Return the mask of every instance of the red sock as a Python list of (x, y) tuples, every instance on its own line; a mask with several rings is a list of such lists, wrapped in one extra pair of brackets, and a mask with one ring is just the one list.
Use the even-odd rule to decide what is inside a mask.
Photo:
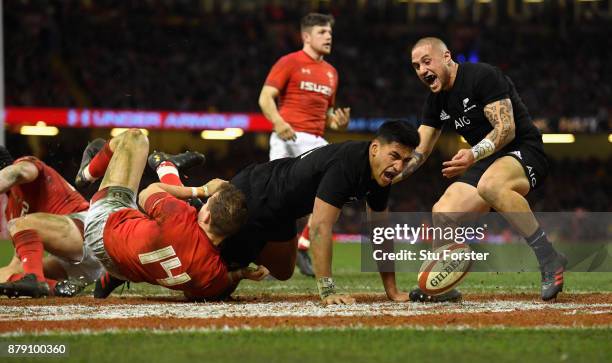
[(112, 157), (113, 153), (110, 147), (109, 141), (107, 141), (104, 146), (92, 159), (87, 168), (87, 170), (92, 178), (97, 179), (104, 175)]
[(158, 167), (156, 171), (160, 180), (162, 183), (177, 186), (184, 186), (180, 178), (178, 171), (176, 167), (172, 162), (168, 161), (163, 161)]
[(22, 262), (24, 274), (34, 273), (39, 281), (43, 281), (45, 279), (43, 271), (43, 266), (42, 262), (43, 256), (43, 244), (41, 238), (35, 230), (30, 229), (28, 230), (24, 230), (17, 233), (13, 236), (13, 241), (17, 254)]
[(303, 250), (308, 250), (310, 246), (309, 230), (309, 226), (307, 225), (306, 225), (302, 232), (300, 237), (298, 241), (298, 249)]
[(6, 281), (11, 282), (19, 280), (24, 277), (24, 274), (22, 273), (15, 273), (17, 274), (12, 274), (8, 279), (8, 280)]

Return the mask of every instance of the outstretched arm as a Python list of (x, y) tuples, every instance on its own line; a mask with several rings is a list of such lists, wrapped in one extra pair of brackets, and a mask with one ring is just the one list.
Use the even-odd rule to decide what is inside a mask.
[(0, 193), (6, 193), (12, 186), (32, 182), (37, 178), (39, 173), (37, 167), (33, 163), (26, 161), (22, 161), (6, 167), (0, 171)]
[(143, 209), (147, 199), (152, 195), (159, 192), (165, 192), (179, 199), (185, 200), (191, 198), (205, 198), (209, 197), (221, 188), (227, 181), (218, 178), (210, 181), (204, 185), (199, 187), (194, 187), (178, 186), (161, 183), (153, 183), (139, 193), (139, 204)]
[(417, 129), (420, 137), (420, 142), (416, 149), (413, 151), (412, 156), (405, 169), (398, 175), (394, 178), (393, 183), (398, 183), (416, 171), (427, 159), (431, 153), (441, 133), (441, 130), (426, 125), (422, 125)]
[[(395, 266), (393, 261), (377, 261), (380, 276), (387, 296), (391, 301), (404, 302), (409, 300), (409, 294), (400, 291), (397, 287), (395, 275)], [(373, 249), (380, 249), (384, 252), (393, 252), (394, 247), (393, 245), (393, 241), (386, 240), (380, 245), (373, 244)], [(373, 222), (373, 213), (376, 213), (368, 206), (366, 207), (367, 217), (367, 222), (371, 225), (370, 230)], [(383, 224), (388, 226), (388, 209), (383, 212)]]
[(337, 293), (332, 277), (332, 256), (333, 252), (332, 229), (340, 214), (341, 210), (317, 197), (315, 199), (313, 211), (310, 224), (310, 231), (311, 249), (313, 256), (313, 266), (321, 299), (324, 304), (349, 304), (354, 302), (353, 298), (347, 295), (341, 295)]

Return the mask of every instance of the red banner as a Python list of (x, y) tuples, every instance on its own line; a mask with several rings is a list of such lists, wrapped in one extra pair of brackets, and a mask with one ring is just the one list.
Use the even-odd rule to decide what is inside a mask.
[(5, 122), (9, 125), (34, 125), (40, 121), (44, 121), (48, 126), (67, 127), (120, 128), (169, 129), (194, 130), (221, 130), (227, 128), (240, 128), (246, 131), (272, 131), (272, 125), (263, 115), (255, 113), (216, 113), (134, 110), (84, 109), (39, 108), (7, 107), (5, 115)]

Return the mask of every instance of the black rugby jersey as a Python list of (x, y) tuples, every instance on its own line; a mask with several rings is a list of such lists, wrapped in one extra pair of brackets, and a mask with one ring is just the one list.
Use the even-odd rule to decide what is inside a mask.
[(508, 145), (516, 145), (522, 143), (541, 144), (541, 134), (532, 122), (527, 109), (517, 92), (512, 81), (497, 68), (486, 63), (466, 63), (459, 64), (455, 81), (451, 90), (437, 93), (430, 92), (423, 109), (422, 124), (439, 129), (449, 127), (465, 138), (468, 143), (473, 146), (482, 140), (493, 128), (491, 124), (484, 114), (484, 107), (488, 104), (506, 98), (510, 98), (513, 107), (514, 121), (516, 126), (515, 139)]
[(333, 144), (314, 149), (294, 158), (284, 158), (260, 164), (250, 165), (235, 176), (230, 182), (245, 193), (250, 214), (287, 219), (298, 219), (312, 212), (315, 196), (338, 208), (342, 208), (345, 203), (354, 200), (366, 199), (369, 206), (376, 211), (383, 211), (386, 207), (391, 186), (382, 187), (372, 178), (369, 160), (369, 141), (349, 141), (344, 143)]

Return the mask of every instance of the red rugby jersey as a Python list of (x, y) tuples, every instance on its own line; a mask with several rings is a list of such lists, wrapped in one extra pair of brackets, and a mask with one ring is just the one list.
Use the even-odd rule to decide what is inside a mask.
[(324, 60), (315, 60), (302, 50), (281, 57), (272, 68), (267, 77), (265, 84), (276, 88), (280, 91), (279, 100), (279, 112), (283, 119), (291, 125), (295, 131), (300, 131), (322, 136), (325, 128), (326, 114), (329, 108), (335, 106), (335, 98), (338, 82), (338, 75), (336, 69)]
[(159, 192), (149, 197), (145, 204), (145, 214), (135, 209), (125, 209), (112, 213), (107, 220), (103, 236), (106, 251), (126, 278), (135, 282), (146, 282), (186, 292), (195, 297), (215, 297), (226, 291), (230, 284), (227, 274), (227, 269), (220, 256), (219, 252), (197, 223), (197, 211), (186, 203), (166, 193)]
[(6, 214), (7, 220), (20, 217), (30, 213), (41, 212), (61, 215), (84, 211), (88, 209), (89, 204), (60, 174), (40, 160), (32, 156), (27, 156), (15, 160), (14, 164), (22, 162), (29, 162), (35, 165), (38, 170), (38, 177), (33, 181), (28, 183), (12, 186), (8, 193), (8, 201), (6, 209)]

